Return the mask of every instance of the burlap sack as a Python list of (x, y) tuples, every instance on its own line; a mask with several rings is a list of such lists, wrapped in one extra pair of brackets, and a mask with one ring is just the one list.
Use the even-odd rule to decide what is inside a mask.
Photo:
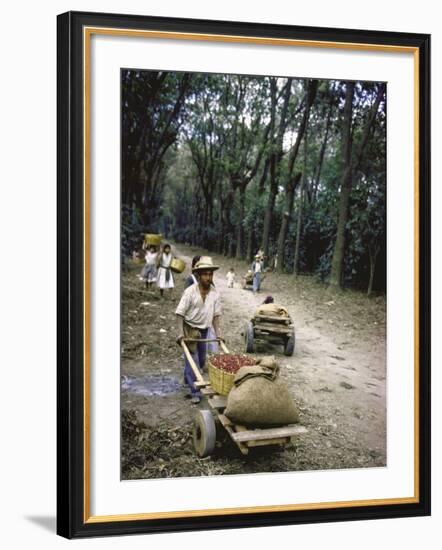
[(265, 362), (268, 366), (261, 365), (244, 367), (237, 372), (234, 381), (234, 385), (228, 395), (226, 408), (224, 413), (232, 422), (250, 427), (267, 427), (284, 425), (298, 422), (298, 411), (284, 383), (278, 378), (279, 368), (273, 359)]
[(271, 303), (269, 304), (262, 304), (256, 309), (255, 315), (260, 315), (272, 317), (272, 316), (277, 317), (288, 318), (289, 316), (288, 312), (286, 308), (277, 304)]
[(279, 372), (279, 367), (276, 361), (276, 360), (275, 356), (271, 355), (273, 356), (266, 356), (261, 358), (257, 358), (256, 361), (257, 364), (263, 367), (266, 367), (271, 368), (276, 370), (276, 374), (280, 373)]

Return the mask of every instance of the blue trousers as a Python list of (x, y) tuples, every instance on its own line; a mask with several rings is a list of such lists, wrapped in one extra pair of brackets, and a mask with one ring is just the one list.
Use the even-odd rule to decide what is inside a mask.
[[(200, 397), (201, 395), (199, 388), (196, 388), (194, 385), (196, 378), (190, 365), (185, 355), (184, 356), (185, 361), (184, 372), (184, 379), (185, 383), (189, 386), (192, 397)], [(196, 343), (196, 351), (193, 353), (191, 353), (193, 359), (200, 371), (202, 372), (205, 364), (207, 352), (207, 342)], [(208, 329), (200, 330), (202, 339), (206, 339), (207, 335)]]
[(253, 292), (256, 292), (260, 290), (260, 285), (261, 273), (259, 272), (253, 274)]

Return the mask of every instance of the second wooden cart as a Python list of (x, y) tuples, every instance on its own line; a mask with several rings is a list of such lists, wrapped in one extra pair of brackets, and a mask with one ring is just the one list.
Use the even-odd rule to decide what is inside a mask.
[(284, 353), (287, 357), (293, 355), (295, 344), (295, 328), (292, 320), (290, 316), (286, 317), (279, 317), (260, 314), (256, 314), (253, 319), (247, 322), (244, 332), (245, 350), (248, 353), (253, 353), (256, 340), (265, 340), (275, 344), (282, 344), (284, 348)]

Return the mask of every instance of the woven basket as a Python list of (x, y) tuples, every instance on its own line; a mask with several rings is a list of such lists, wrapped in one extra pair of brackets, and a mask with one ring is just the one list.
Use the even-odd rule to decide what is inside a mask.
[(178, 273), (182, 273), (184, 270), (186, 266), (185, 262), (182, 260), (177, 258), (173, 258), (170, 264), (170, 268), (173, 272)]
[(144, 236), (144, 240), (145, 244), (150, 246), (151, 245), (157, 246), (161, 245), (162, 235), (158, 234), (145, 234)]
[(208, 363), (208, 368), (209, 380), (211, 385), (215, 392), (219, 393), (221, 395), (227, 395), (230, 391), (233, 386), (234, 377), (236, 373), (229, 373), (217, 368), (213, 366), (209, 358)]

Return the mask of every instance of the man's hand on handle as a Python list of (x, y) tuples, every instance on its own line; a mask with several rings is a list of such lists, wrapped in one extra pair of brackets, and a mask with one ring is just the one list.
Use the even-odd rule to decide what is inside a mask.
[(181, 333), (176, 339), (176, 343), (180, 346), (182, 345), (182, 340), (183, 342), (184, 337)]

